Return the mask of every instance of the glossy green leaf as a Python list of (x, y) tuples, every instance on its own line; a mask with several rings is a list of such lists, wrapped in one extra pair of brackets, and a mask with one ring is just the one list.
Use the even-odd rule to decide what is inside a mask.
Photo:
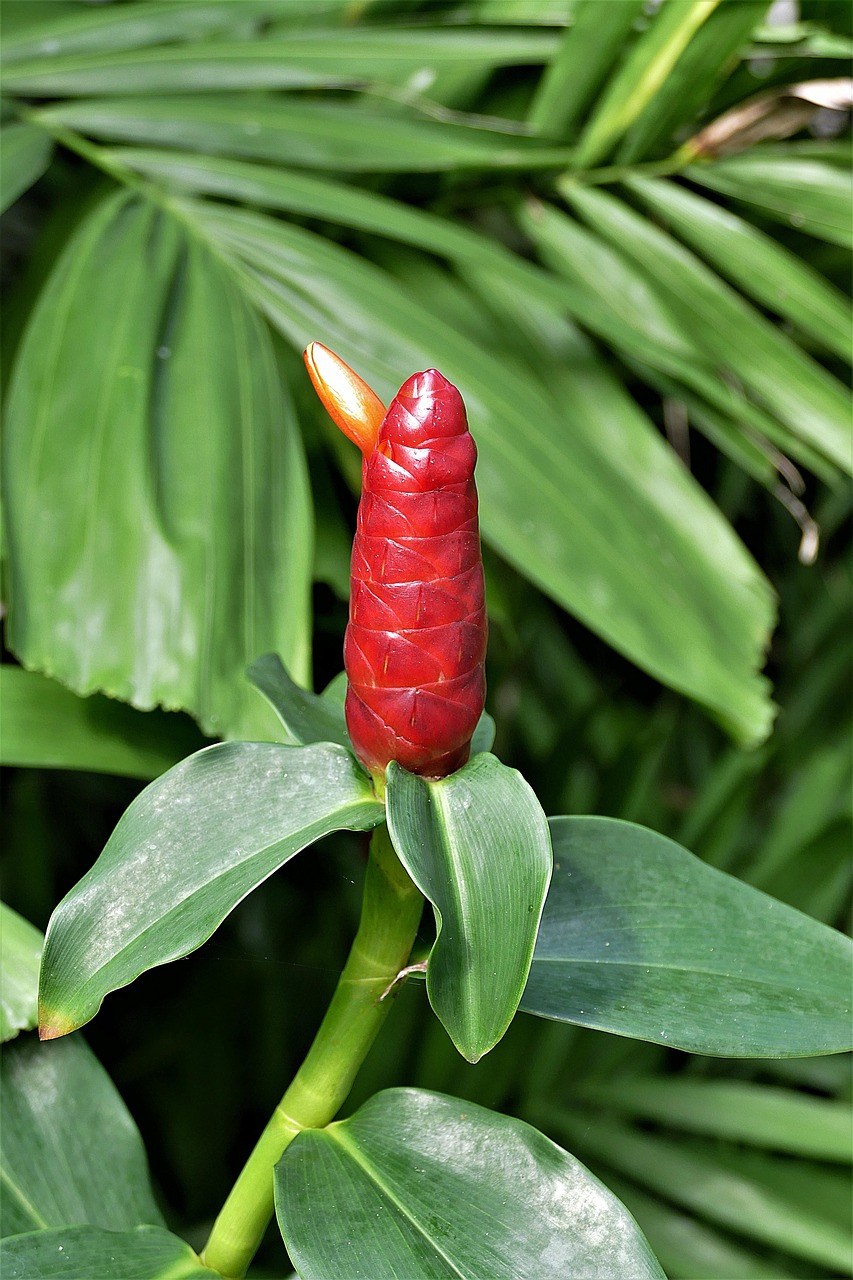
[(803, 1161), (783, 1162), (763, 1153), (696, 1141), (675, 1141), (584, 1113), (558, 1111), (549, 1116), (548, 1128), (564, 1140), (573, 1142), (586, 1158), (605, 1163), (679, 1205), (737, 1233), (841, 1274), (848, 1268), (853, 1242), (850, 1226), (849, 1179), (841, 1172)]
[(431, 120), (405, 110), (366, 106), (358, 109), (358, 130), (353, 130), (353, 106), (337, 100), (304, 100), (298, 96), (254, 97), (249, 114), (245, 96), (222, 94), (212, 97), (109, 99), (64, 103), (39, 110), (33, 117), (50, 127), (67, 126), (99, 139), (185, 148), (205, 154), (253, 157), (302, 167), (365, 172), (430, 172), (456, 168), (533, 169), (565, 165), (571, 156), (566, 148), (550, 147), (532, 139), (463, 124)]
[(848, 173), (831, 162), (791, 153), (756, 148), (728, 159), (690, 166), (685, 173), (691, 180), (757, 208), (785, 225), (847, 248), (853, 247), (853, 228), (850, 217), (850, 187)]
[(4, 1191), (0, 1203), (0, 1234), (5, 1236), (84, 1223), (121, 1231), (144, 1223), (163, 1224), (153, 1197), (143, 1145), (133, 1120), (108, 1076), (80, 1036), (54, 1044), (41, 1044), (32, 1037), (21, 1037), (2, 1052), (0, 1103), (0, 1175)]
[(116, 1232), (88, 1226), (79, 1226), (15, 1236), (0, 1243), (0, 1263), (5, 1280), (97, 1280), (107, 1277), (111, 1280), (213, 1280), (215, 1273), (201, 1265), (190, 1246), (178, 1237), (158, 1227), (144, 1226), (125, 1232)]
[(435, 908), (437, 935), (427, 966), (427, 989), (432, 1006), (457, 1048), (469, 1061), (476, 1062), (500, 1040), (514, 1016), (527, 978), (551, 872), (551, 850), (547, 822), (533, 791), (517, 771), (507, 768), (491, 755), (480, 754), (451, 776), (437, 780), (421, 778), (391, 763), (387, 777), (387, 819), (394, 847), (411, 877)]
[(342, 709), (333, 699), (307, 691), (293, 681), (277, 654), (266, 654), (252, 662), (247, 671), (247, 676), (270, 703), (280, 719), (285, 731), (285, 740), (293, 745), (328, 742), (337, 743), (352, 750)]
[(624, 1115), (657, 1122), (667, 1127), (817, 1159), (845, 1163), (853, 1162), (853, 1110), (849, 1102), (814, 1097), (783, 1088), (726, 1080), (707, 1080), (684, 1077), (626, 1077), (609, 1080), (596, 1080), (583, 1085), (579, 1092), (584, 1102), (598, 1104)]
[(53, 149), (50, 137), (39, 127), (25, 123), (9, 123), (0, 127), (0, 214), (4, 211), (40, 177), (48, 167)]
[(617, 153), (618, 163), (627, 165), (670, 148), (685, 126), (690, 126), (705, 111), (715, 89), (746, 48), (750, 34), (767, 9), (767, 0), (738, 0), (735, 4), (722, 2), (694, 34), (672, 68), (661, 90), (653, 96), (626, 133)]
[(842, 935), (700, 861), (671, 840), (636, 825), (607, 818), (563, 817), (551, 820), (554, 872), (522, 1008), (529, 1012), (700, 1053), (733, 1057), (793, 1057), (843, 1051), (851, 1045), (851, 946)]
[(81, 224), (41, 293), (12, 370), (5, 435), (4, 476), (10, 574), (10, 646), (27, 666), (45, 671), (79, 693), (105, 692), (141, 707), (187, 708), (211, 734), (263, 736), (273, 718), (243, 677), (246, 664), (260, 653), (275, 648), (300, 678), (308, 673), (311, 560), (310, 502), (299, 431), (276, 369), (269, 333), (239, 292), (231, 273), (173, 217), (122, 193), (103, 200)]
[(194, 205), (190, 210), (226, 252), (239, 255), (251, 276), (254, 295), (276, 326), (299, 348), (319, 333), (386, 398), (395, 394), (403, 370), (438, 365), (463, 391), (479, 452), (478, 478), (483, 536), (523, 573), (643, 667), (714, 709), (743, 740), (757, 741), (766, 733), (771, 716), (765, 682), (750, 675), (759, 661), (771, 615), (768, 588), (738, 540), (651, 425), (581, 341), (567, 357), (572, 376), (561, 389), (561, 403), (438, 316), (429, 312), (378, 268), (304, 230), (254, 214)]
[(484, 711), (479, 720), (472, 737), (470, 750), (472, 757), (477, 754), (490, 752), (495, 740), (496, 728), (495, 721), (489, 713)]
[(612, 195), (562, 182), (561, 191), (597, 233), (610, 240), (649, 277), (677, 316), (714, 359), (737, 376), (789, 429), (846, 471), (853, 468), (849, 443), (849, 405), (845, 388), (675, 239)]
[(98, 694), (83, 699), (52, 679), (8, 663), (0, 666), (0, 698), (3, 720), (0, 753), (1, 764), (43, 768), (81, 769), (147, 779), (155, 777), (204, 744), (204, 739), (189, 719), (160, 712), (144, 714)]
[(720, 0), (665, 0), (641, 38), (633, 45), (616, 74), (610, 78), (580, 139), (573, 162), (575, 167), (589, 167), (601, 160), (639, 116), (653, 97), (660, 91), (676, 62), (694, 34), (714, 11)]
[(0, 1041), (4, 1042), (13, 1038), (21, 1031), (34, 1027), (38, 1019), (37, 1008), (38, 974), (43, 941), (40, 932), (26, 920), (5, 904), (0, 901)]
[(574, 20), (567, 29), (558, 48), (541, 78), (528, 113), (528, 123), (536, 132), (554, 138), (564, 137), (594, 96), (620, 54), (644, 8), (642, 0), (623, 0), (619, 3), (602, 5), (599, 0), (581, 0), (575, 9)]
[(376, 1095), (351, 1118), (321, 1130), (306, 1130), (297, 1136), (276, 1168), (276, 1209), (282, 1235), (302, 1280), (337, 1280), (342, 1276), (368, 1275), (373, 1280), (437, 1280), (441, 1277), (482, 1277), (491, 1280), (552, 1280), (556, 1276), (611, 1276), (626, 1280), (664, 1276), (641, 1234), (619, 1202), (579, 1162), (528, 1125), (473, 1104), (422, 1090), (394, 1089)]
[(270, 743), (232, 743), (211, 747), (187, 759), (145, 789), (129, 807), (91, 871), (72, 889), (55, 910), (47, 931), (40, 990), (42, 1034), (61, 1035), (93, 1018), (106, 994), (131, 982), (147, 969), (185, 956), (202, 944), (247, 894), (302, 849), (335, 829), (370, 829), (385, 815), (366, 775), (342, 747), (329, 744), (291, 747)]
[(848, 300), (807, 264), (767, 235), (713, 201), (698, 196), (679, 184), (637, 176), (627, 179), (627, 185), (686, 242), (741, 289), (778, 315), (788, 320), (820, 346), (849, 361), (851, 357), (850, 333), (853, 328), (853, 314)]
[(384, 26), (318, 31), (294, 29), (283, 39), (207, 43), (197, 42), (183, 45), (15, 62), (3, 72), (5, 93), (50, 97), (96, 94), (155, 94), (346, 85), (367, 80), (396, 81), (419, 72), (435, 73), (446, 67), (462, 66), (467, 70), (546, 62), (555, 45), (550, 33), (491, 30), (402, 28)]

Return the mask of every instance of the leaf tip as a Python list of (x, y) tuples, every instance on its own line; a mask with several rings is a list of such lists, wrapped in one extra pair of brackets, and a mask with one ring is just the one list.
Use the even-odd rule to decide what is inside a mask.
[(57, 1039), (70, 1033), (76, 1029), (76, 1025), (73, 1020), (65, 1016), (49, 1012), (40, 1006), (39, 1011), (38, 1034), (40, 1041), (47, 1041)]

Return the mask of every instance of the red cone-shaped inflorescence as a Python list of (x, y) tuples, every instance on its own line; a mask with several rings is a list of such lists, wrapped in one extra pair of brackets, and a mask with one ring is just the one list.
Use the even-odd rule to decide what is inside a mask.
[(435, 369), (412, 375), (400, 389), (381, 424), (374, 448), (363, 459), (363, 488), (352, 555), (350, 614), (343, 655), (349, 683), (345, 715), (356, 753), (373, 774), (381, 774), (392, 759), (414, 772), (438, 778), (458, 769), (468, 759), (471, 737), (484, 707), (487, 628), (474, 470), (477, 450), (468, 429), (463, 400), (454, 386)]

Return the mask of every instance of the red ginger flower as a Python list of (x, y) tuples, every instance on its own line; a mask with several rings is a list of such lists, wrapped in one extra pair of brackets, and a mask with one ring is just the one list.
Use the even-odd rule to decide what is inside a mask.
[(314, 342), (306, 352), (306, 363), (316, 390), (333, 419), (363, 450), (363, 487), (352, 554), (350, 610), (344, 648), (348, 685), (345, 719), (357, 755), (375, 776), (381, 776), (391, 759), (413, 772), (439, 778), (461, 767), (468, 758), (471, 738), (484, 706), (487, 627), (474, 472), (476, 451), (459, 391), (435, 369), (412, 375), (401, 387), (386, 414), (374, 393), (335, 355)]

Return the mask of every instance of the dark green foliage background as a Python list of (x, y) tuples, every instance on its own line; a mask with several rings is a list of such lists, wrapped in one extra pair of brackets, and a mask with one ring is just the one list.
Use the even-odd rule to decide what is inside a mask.
[[(752, 751), (735, 744), (698, 704), (667, 688), (609, 646), (505, 560), (512, 537), (486, 550), (491, 622), (488, 705), (498, 724), (496, 754), (531, 780), (547, 813), (600, 813), (638, 822), (674, 838), (710, 863), (837, 927), (847, 923), (850, 875), (849, 491), (825, 452), (813, 460), (794, 432), (773, 438), (805, 468), (803, 502), (820, 528), (821, 550), (814, 566), (797, 562), (801, 531), (775, 493), (780, 483), (735, 412), (715, 434), (696, 390), (653, 372), (637, 318), (626, 336), (582, 304), (570, 311), (594, 342), (594, 358), (626, 384), (635, 402), (661, 430), (687, 405), (691, 471), (751, 552), (778, 597), (779, 617), (766, 668), (780, 710), (772, 734)], [(503, 1042), (476, 1066), (465, 1064), (427, 1008), (423, 985), (411, 982), (358, 1080), (348, 1112), (380, 1088), (402, 1084), (449, 1092), (529, 1119), (584, 1161), (626, 1201), (671, 1277), (819, 1277), (843, 1274), (837, 1241), (849, 1224), (836, 1142), (806, 1139), (812, 1123), (799, 1108), (804, 1098), (851, 1100), (849, 1062), (841, 1058), (756, 1063), (706, 1059), (520, 1015)], [(122, 1093), (144, 1136), (169, 1225), (199, 1247), (235, 1173), (309, 1043), (356, 926), (365, 838), (340, 834), (293, 862), (240, 906), (203, 950), (107, 999), (86, 1037)], [(4, 900), (43, 929), (55, 904), (89, 867), (141, 782), (96, 772), (23, 767), (5, 773)], [(296, 400), (307, 449), (316, 523), (311, 636), (314, 687), (320, 689), (338, 672), (346, 608), (347, 541), (354, 514), (352, 460), (332, 439), (306, 393), (294, 351), (271, 336), (281, 380)], [(662, 116), (634, 136), (631, 164), (659, 160), (692, 130), (761, 89), (845, 73), (851, 14), (846, 3), (803, 1), (800, 29), (725, 66), (698, 87), (689, 118)], [(33, 304), (74, 229), (103, 195), (107, 178), (73, 152), (58, 147), (46, 172), (4, 215), (2, 272), (8, 299), (3, 335), (6, 380)], [(548, 179), (482, 164), (464, 169), (449, 162), (437, 173), (371, 172), (355, 178), (359, 185), (490, 235), (525, 260), (532, 252), (509, 216), (517, 197), (549, 195)], [(285, 214), (387, 270), (391, 277), (488, 349), (506, 316), (495, 285), (492, 316), (470, 299), (476, 269), (453, 271), (395, 241), (317, 218)], [(663, 1101), (650, 1111), (616, 1100), (616, 1086), (635, 1077), (769, 1087), (770, 1134), (756, 1135), (748, 1093), (728, 1124), (719, 1105), (695, 1100), (687, 1123)], [(541, 69), (489, 66), (441, 72), (431, 94), (446, 109), (523, 118)], [(558, 31), (569, 4), (484, 0), (476, 4), (364, 4), (363, 26), (414, 20), (455, 30), (471, 11), (520, 34), (534, 9), (548, 19), (535, 35)], [(727, 205), (840, 288), (847, 287), (848, 258), (841, 246), (734, 201)], [(203, 738), (187, 715), (122, 708), (110, 732), (151, 744), (154, 759), (180, 758)], [(62, 16), (81, 5), (6, 0), (9, 32)], [(713, 711), (744, 740), (759, 741), (765, 710), (743, 718), (718, 702)], [(251, 1274), (281, 1277), (287, 1264), (273, 1230)], [(560, 362), (545, 345), (529, 355), (528, 378), (539, 387)], [(785, 330), (838, 377), (845, 367), (793, 324)], [(732, 684), (764, 702), (741, 647)], [(45, 764), (72, 764), (47, 732), (43, 735)], [(769, 640), (768, 592), (754, 641)], [(685, 334), (703, 350), (703, 333), (682, 316)], [(245, 39), (252, 22), (248, 4), (235, 38)], [(736, 23), (729, 0), (713, 23)], [(72, 709), (55, 704), (55, 735)], [(43, 96), (22, 78), (21, 101)], [(683, 688), (671, 672), (657, 670), (664, 683)], [(13, 642), (5, 660), (28, 657)], [(427, 912), (421, 943), (431, 942)]]

